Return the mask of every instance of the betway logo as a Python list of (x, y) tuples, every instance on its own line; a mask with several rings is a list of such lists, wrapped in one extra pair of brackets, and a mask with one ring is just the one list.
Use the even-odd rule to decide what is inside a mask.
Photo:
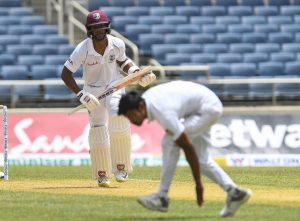
[[(15, 125), (14, 129), (14, 133), (19, 143), (20, 144), (10, 148), (10, 152), (14, 154), (18, 154), (26, 152), (31, 153), (36, 153), (40, 152), (47, 153), (62, 153), (67, 151), (74, 153), (85, 153), (89, 151), (88, 137), (89, 131), (89, 125), (86, 126), (78, 137), (72, 139), (70, 136), (64, 136), (57, 134), (54, 136), (52, 140), (45, 134), (41, 134), (33, 139), (26, 131), (34, 122), (32, 118), (27, 118), (20, 121)], [(141, 148), (145, 143), (145, 141), (135, 134), (133, 134), (132, 139), (132, 151), (137, 150)]]
[(240, 148), (249, 148), (251, 147), (264, 148), (268, 147), (276, 149), (280, 148), (284, 145), (290, 148), (300, 148), (300, 124), (290, 124), (292, 125), (279, 124), (272, 127), (271, 125), (262, 125), (260, 129), (254, 120), (250, 119), (243, 120), (237, 119), (233, 119), (229, 125), (217, 124), (212, 127), (210, 132), (211, 136), (212, 146), (217, 147), (226, 147), (230, 145), (236, 146)]

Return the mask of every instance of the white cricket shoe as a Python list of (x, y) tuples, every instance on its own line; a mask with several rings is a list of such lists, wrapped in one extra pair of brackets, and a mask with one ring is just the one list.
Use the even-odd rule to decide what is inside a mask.
[(232, 188), (232, 190), (229, 190), (227, 194), (227, 198), (225, 207), (221, 210), (220, 215), (223, 217), (234, 216), (234, 215), (241, 205), (247, 202), (251, 196), (252, 194), (251, 190), (247, 189), (237, 188)]
[(162, 212), (166, 212), (168, 211), (169, 199), (167, 198), (158, 196), (158, 194), (157, 193), (153, 193), (153, 194), (146, 196), (139, 197), (137, 201), (138, 201), (139, 205), (140, 204), (146, 208), (150, 210), (153, 210)]
[(105, 174), (107, 173), (100, 171), (102, 172), (98, 172), (98, 186), (101, 187), (109, 188), (110, 186), (110, 182), (108, 178), (108, 176), (107, 178)]
[(122, 170), (118, 170), (118, 171), (114, 173), (116, 181), (119, 182), (124, 182), (126, 181), (128, 177), (128, 173), (126, 171)]

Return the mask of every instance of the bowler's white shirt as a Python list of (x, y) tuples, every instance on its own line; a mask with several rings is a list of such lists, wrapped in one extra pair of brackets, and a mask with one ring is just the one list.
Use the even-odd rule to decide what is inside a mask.
[(105, 87), (110, 84), (114, 81), (122, 78), (119, 68), (118, 63), (117, 65), (116, 60), (120, 61), (124, 61), (126, 58), (125, 50), (125, 46), (124, 42), (120, 39), (107, 34), (108, 41), (108, 45), (103, 55), (103, 56), (95, 51), (93, 44), (92, 39), (88, 38), (81, 42), (77, 46), (69, 58), (64, 64), (71, 72), (75, 73), (82, 64), (83, 66), (83, 77), (82, 77), (85, 82), (85, 86), (92, 87)]
[(166, 131), (175, 140), (180, 136), (184, 130), (184, 126), (181, 121), (181, 119), (184, 119), (189, 116), (196, 114), (200, 115), (206, 112), (215, 111), (222, 112), (223, 107), (221, 102), (217, 96), (210, 90), (206, 87), (202, 85), (191, 82), (183, 81), (174, 81), (162, 84), (151, 88), (145, 92), (142, 96), (145, 100), (148, 118), (149, 121), (156, 120)]

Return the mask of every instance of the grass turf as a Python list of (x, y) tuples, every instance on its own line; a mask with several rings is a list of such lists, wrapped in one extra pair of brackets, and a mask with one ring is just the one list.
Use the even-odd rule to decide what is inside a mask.
[[(115, 188), (107, 189), (101, 189), (96, 186), (96, 182), (90, 179), (90, 167), (10, 167), (10, 181), (0, 181), (0, 220), (10, 221), (61, 220), (67, 221), (94, 220), (201, 220), (209, 221), (221, 220), (218, 214), (224, 205), (225, 195), (218, 186), (205, 179), (205, 203), (202, 208), (196, 207), (192, 177), (189, 167), (178, 167), (174, 181), (171, 188), (171, 201), (169, 212), (164, 213), (149, 211), (140, 206), (136, 201), (137, 196), (147, 194), (156, 190), (159, 183), (160, 167), (136, 167), (130, 176), (130, 180), (124, 184), (112, 183)], [(252, 189), (254, 194), (250, 202), (241, 207), (240, 211), (230, 220), (257, 221), (270, 221), (276, 220), (293, 221), (299, 220), (300, 214), (300, 168), (224, 168), (238, 184)]]

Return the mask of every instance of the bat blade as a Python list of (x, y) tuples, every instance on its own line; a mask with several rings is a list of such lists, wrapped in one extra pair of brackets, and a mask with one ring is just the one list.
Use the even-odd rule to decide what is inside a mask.
[[(102, 94), (97, 97), (98, 100), (100, 100), (110, 95), (116, 91), (129, 85), (139, 80), (145, 75), (151, 72), (151, 66), (148, 66), (143, 69), (139, 71), (129, 75), (123, 78), (112, 85), (109, 89), (105, 90)], [(70, 115), (71, 115), (76, 112), (85, 107), (85, 106), (86, 105), (82, 104), (73, 109), (67, 114)]]
[(148, 66), (143, 69), (139, 71), (129, 75), (125, 77), (119, 81), (115, 83), (112, 87), (120, 89), (125, 87), (135, 82), (136, 81), (140, 80), (143, 76), (151, 72), (152, 69), (151, 66)]

